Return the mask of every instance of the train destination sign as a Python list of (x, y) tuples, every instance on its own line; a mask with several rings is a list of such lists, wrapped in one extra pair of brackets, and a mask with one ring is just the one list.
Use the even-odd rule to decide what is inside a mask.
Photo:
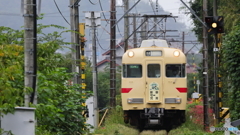
[(162, 51), (160, 50), (152, 50), (150, 51), (146, 51), (145, 54), (147, 56), (162, 56)]

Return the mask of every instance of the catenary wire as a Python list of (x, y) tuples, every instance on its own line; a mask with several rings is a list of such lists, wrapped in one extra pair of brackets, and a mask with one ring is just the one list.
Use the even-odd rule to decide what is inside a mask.
[(70, 24), (63, 15), (60, 10), (55, 0), (54, 1), (55, 5), (57, 8), (59, 12), (65, 21), (70, 25)]

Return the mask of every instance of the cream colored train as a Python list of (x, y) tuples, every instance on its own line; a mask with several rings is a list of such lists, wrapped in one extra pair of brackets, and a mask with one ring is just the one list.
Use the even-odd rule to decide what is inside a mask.
[(181, 50), (174, 48), (169, 48), (167, 42), (164, 40), (154, 39), (149, 40), (144, 40), (139, 48), (130, 49), (125, 52), (122, 58), (122, 78), (121, 91), (122, 105), (124, 113), (124, 122), (129, 123), (133, 126), (137, 126), (139, 128), (153, 127), (158, 128), (164, 128), (170, 130), (173, 126), (177, 126), (184, 122), (185, 122), (185, 114), (187, 98), (187, 86), (186, 63), (186, 58), (184, 54)]

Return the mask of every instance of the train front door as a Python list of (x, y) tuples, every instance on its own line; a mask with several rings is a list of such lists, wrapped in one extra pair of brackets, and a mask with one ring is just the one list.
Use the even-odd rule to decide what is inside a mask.
[(163, 101), (162, 97), (163, 91), (163, 85), (162, 81), (163, 75), (162, 61), (158, 61), (160, 60), (156, 61), (146, 61), (146, 68), (145, 66), (146, 72), (146, 102), (149, 103), (162, 103)]

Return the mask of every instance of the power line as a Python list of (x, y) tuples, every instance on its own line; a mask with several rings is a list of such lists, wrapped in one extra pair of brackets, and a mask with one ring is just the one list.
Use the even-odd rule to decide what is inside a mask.
[[(109, 23), (106, 18), (104, 12), (102, 12), (102, 13), (104, 17), (106, 22), (109, 24)], [(99, 0), (99, 4), (102, 11), (103, 11), (102, 5), (100, 0)]]
[(151, 7), (155, 15), (156, 15), (156, 12), (155, 12), (152, 0), (149, 0), (149, 1), (151, 5)]
[(55, 0), (54, 1), (55, 5), (57, 8), (59, 12), (65, 21), (70, 25), (70, 24), (63, 15), (60, 10)]
[[(97, 3), (98, 2), (94, 3), (90, 0), (89, 1), (92, 5), (96, 5)], [(100, 0), (99, 1), (100, 3)]]
[(108, 48), (109, 49), (104, 49), (101, 45), (98, 38), (95, 33), (94, 33), (97, 40), (97, 42), (101, 49), (104, 50), (104, 51), (110, 49)]

